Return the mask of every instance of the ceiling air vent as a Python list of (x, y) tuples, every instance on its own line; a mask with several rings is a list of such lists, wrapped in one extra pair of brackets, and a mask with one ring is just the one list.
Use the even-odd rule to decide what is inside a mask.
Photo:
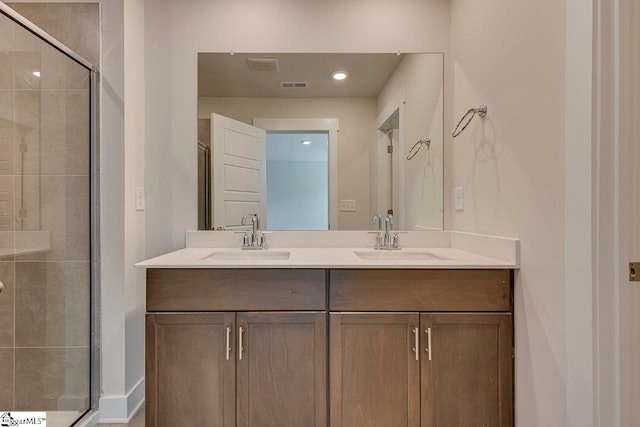
[(306, 89), (310, 86), (308, 82), (281, 82), (280, 84), (280, 88), (283, 89)]
[(261, 58), (247, 58), (248, 63), (249, 67), (252, 71), (273, 71), (280, 72), (279, 62), (277, 58), (259, 57)]

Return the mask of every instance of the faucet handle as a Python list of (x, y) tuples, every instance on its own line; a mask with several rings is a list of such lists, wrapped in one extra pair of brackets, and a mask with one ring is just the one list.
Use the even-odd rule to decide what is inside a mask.
[(398, 233), (394, 233), (393, 238), (393, 244), (392, 242), (393, 247), (398, 249), (400, 248), (399, 237)]
[(370, 234), (375, 234), (376, 236), (375, 240), (374, 249), (379, 249), (383, 246), (382, 239), (382, 233), (379, 231), (371, 231), (367, 233)]
[(268, 249), (267, 239), (267, 235), (272, 234), (272, 232), (262, 232), (258, 234), (257, 241), (257, 246), (263, 249)]
[(381, 230), (382, 224), (382, 218), (380, 214), (381, 213), (377, 213), (373, 215), (374, 226), (377, 227), (378, 230)]
[(234, 231), (234, 234), (243, 234), (242, 242), (243, 240), (242, 247), (244, 247), (245, 248), (251, 246), (252, 241), (251, 243), (252, 236), (249, 231)]

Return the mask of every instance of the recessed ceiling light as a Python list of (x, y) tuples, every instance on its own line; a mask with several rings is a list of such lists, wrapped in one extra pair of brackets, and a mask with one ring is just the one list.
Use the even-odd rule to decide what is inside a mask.
[(311, 141), (307, 140), (302, 141), (302, 144), (305, 145), (310, 145), (311, 143)]
[(41, 75), (40, 71), (33, 71), (33, 75), (37, 77), (40, 77)]
[(346, 71), (342, 70), (339, 70), (332, 72), (332, 78), (339, 81), (341, 80), (345, 80), (348, 76), (350, 74)]

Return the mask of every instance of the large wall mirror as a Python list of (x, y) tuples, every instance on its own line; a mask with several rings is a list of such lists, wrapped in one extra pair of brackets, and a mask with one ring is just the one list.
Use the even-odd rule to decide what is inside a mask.
[(443, 226), (443, 89), (443, 55), (436, 53), (379, 54), (359, 53), (337, 54), (293, 53), (199, 53), (198, 58), (198, 204), (200, 229), (238, 229), (244, 214), (260, 214), (262, 230), (362, 230), (375, 228), (374, 215), (393, 214), (395, 230), (441, 230)]

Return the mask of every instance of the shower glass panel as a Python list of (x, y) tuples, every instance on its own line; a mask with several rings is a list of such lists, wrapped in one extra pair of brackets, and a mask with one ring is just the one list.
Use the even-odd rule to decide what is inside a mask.
[(92, 72), (88, 69), (0, 12), (0, 280), (4, 287), (0, 295), (0, 415), (10, 411), (47, 411), (47, 426), (69, 426), (91, 408), (91, 284), (92, 277), (91, 258), (91, 134)]

